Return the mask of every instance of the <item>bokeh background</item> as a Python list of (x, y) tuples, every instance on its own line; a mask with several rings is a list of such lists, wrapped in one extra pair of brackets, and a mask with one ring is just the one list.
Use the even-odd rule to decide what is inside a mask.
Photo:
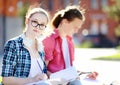
[[(83, 25), (79, 32), (73, 35), (74, 42), (76, 47), (76, 67), (82, 69), (80, 68), (84, 68), (88, 70), (93, 69), (97, 70), (103, 78), (99, 78), (105, 80), (112, 78), (112, 81), (108, 81), (111, 83), (114, 79), (119, 79), (120, 71), (119, 72), (118, 68), (120, 65), (120, 17), (120, 0), (0, 0), (0, 74), (1, 72), (1, 67), (2, 63), (3, 51), (4, 45), (6, 41), (22, 33), (24, 28), (24, 24), (25, 16), (27, 9), (31, 4), (37, 3), (41, 4), (41, 7), (47, 10), (50, 13), (51, 19), (54, 15), (54, 13), (64, 8), (69, 5), (81, 5), (79, 6), (85, 9), (85, 14), (86, 20)], [(92, 60), (88, 61), (90, 59), (95, 57), (99, 60), (103, 59), (103, 61), (97, 61)], [(0, 75), (0, 77), (0, 83), (2, 80)]]
[[(91, 47), (108, 48), (115, 47), (119, 45), (119, 40), (120, 32), (119, 34), (120, 29), (120, 25), (119, 27), (120, 21), (120, 7), (119, 9), (120, 1), (118, 0), (0, 0), (0, 42), (0, 51), (2, 54), (3, 50), (3, 46), (6, 41), (11, 38), (22, 33), (22, 31), (24, 27), (24, 20), (26, 11), (29, 5), (36, 3), (37, 3), (41, 4), (41, 8), (42, 7), (49, 11), (51, 18), (52, 18), (55, 12), (69, 5), (74, 5), (72, 4), (79, 5), (84, 8), (85, 8), (86, 12), (85, 14), (86, 16), (86, 20), (84, 24), (77, 34), (74, 35), (74, 40), (77, 47), (79, 46), (82, 47)], [(117, 28), (117, 33), (116, 31)]]
[(86, 12), (85, 14), (86, 18), (86, 20), (84, 24), (77, 34), (73, 35), (76, 47), (89, 48), (113, 48), (117, 46), (119, 46), (120, 34), (120, 9), (119, 4), (120, 6), (120, 0), (0, 0), (0, 53), (4, 52), (3, 51), (3, 47), (5, 42), (9, 39), (16, 36), (17, 35), (21, 34), (24, 27), (24, 23), (25, 15), (27, 8), (32, 4), (37, 3), (41, 4), (41, 8), (42, 7), (49, 11), (51, 18), (52, 18), (55, 12), (60, 10), (61, 9), (66, 7), (66, 6), (75, 4), (76, 5), (81, 5), (79, 6), (85, 8)]

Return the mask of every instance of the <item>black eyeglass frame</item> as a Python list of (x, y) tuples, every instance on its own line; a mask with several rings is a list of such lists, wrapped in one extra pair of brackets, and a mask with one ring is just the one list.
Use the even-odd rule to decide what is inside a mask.
[[(33, 20), (31, 20), (31, 25), (36, 28), (40, 30), (44, 30), (47, 26), (43, 24), (39, 24), (37, 21)], [(38, 27), (39, 25), (39, 29)]]

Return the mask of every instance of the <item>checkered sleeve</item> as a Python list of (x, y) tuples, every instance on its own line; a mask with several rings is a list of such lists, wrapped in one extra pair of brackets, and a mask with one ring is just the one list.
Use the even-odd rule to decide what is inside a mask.
[(15, 43), (12, 39), (12, 41), (8, 41), (5, 45), (4, 50), (3, 62), (1, 63), (3, 64), (2, 67), (2, 76), (4, 77), (13, 76), (14, 75), (14, 71), (16, 63), (16, 54), (14, 53), (16, 53), (15, 49), (16, 51), (15, 47)]

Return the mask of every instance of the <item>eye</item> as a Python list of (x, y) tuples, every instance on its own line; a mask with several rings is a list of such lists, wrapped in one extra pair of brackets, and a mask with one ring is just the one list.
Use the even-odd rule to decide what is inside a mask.
[(38, 22), (33, 20), (31, 22), (32, 26), (35, 26), (35, 28), (38, 24)]
[(39, 23), (36, 21), (30, 21), (33, 23)]
[(42, 24), (40, 24), (41, 27), (42, 25), (42, 27), (46, 25)]

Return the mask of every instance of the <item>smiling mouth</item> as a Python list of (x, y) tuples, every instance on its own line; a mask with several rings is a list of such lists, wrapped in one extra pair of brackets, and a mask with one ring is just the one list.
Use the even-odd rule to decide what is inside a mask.
[(38, 30), (37, 29), (33, 29), (34, 32), (38, 32)]

